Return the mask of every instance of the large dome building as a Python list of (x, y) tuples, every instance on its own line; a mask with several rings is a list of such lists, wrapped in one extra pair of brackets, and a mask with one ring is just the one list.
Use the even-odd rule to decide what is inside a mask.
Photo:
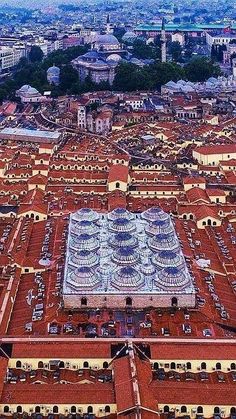
[(72, 61), (73, 66), (76, 68), (79, 74), (79, 77), (82, 82), (87, 78), (85, 77), (90, 77), (92, 81), (98, 84), (103, 81), (108, 81), (111, 85), (114, 79), (115, 73), (115, 69), (119, 62), (123, 58), (127, 58), (128, 52), (124, 50), (122, 46), (114, 35), (110, 34), (106, 34), (102, 35), (97, 35), (97, 36), (91, 46), (91, 50), (85, 54), (78, 57)]
[(134, 214), (122, 208), (118, 208), (107, 214), (100, 214), (90, 209), (84, 208), (70, 216), (63, 290), (63, 295), (65, 308), (69, 309), (106, 307), (113, 308), (124, 308), (131, 305), (136, 308), (177, 306), (182, 307), (195, 307), (195, 289), (170, 216), (159, 208), (152, 208), (140, 214)]

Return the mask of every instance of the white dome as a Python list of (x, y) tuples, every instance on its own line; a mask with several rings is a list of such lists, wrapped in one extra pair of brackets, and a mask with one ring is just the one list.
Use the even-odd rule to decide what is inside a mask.
[(112, 54), (108, 56), (107, 61), (113, 61), (117, 62), (123, 59), (117, 54)]
[(101, 45), (119, 45), (119, 42), (117, 38), (113, 35), (105, 34), (107, 35), (99, 35), (97, 38), (96, 42)]

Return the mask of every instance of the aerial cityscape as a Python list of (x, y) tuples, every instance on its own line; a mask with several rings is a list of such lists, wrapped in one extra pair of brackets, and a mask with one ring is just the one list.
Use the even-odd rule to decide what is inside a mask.
[(0, 0), (0, 414), (0, 418), (97, 419), (236, 419), (236, 3), (232, 1), (156, 0), (85, 0)]

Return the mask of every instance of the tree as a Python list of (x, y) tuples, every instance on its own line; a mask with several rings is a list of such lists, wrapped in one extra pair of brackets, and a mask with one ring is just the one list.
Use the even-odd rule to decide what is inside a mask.
[(182, 48), (179, 42), (177, 41), (175, 41), (170, 43), (168, 48), (169, 50), (170, 55), (172, 56), (172, 60), (178, 62), (180, 62), (182, 58)]
[(41, 62), (43, 60), (43, 56), (44, 56), (43, 52), (39, 46), (33, 45), (31, 48), (29, 55), (29, 58), (30, 62)]
[(219, 66), (212, 62), (213, 61), (208, 58), (204, 57), (194, 57), (185, 67), (185, 71), (187, 79), (193, 82), (203, 82), (207, 80), (208, 78), (213, 77), (218, 77), (221, 73)]
[(113, 87), (116, 90), (127, 91), (144, 90), (149, 90), (152, 86), (152, 81), (150, 77), (149, 68), (147, 67), (141, 68), (132, 63), (122, 62), (116, 67), (116, 72)]

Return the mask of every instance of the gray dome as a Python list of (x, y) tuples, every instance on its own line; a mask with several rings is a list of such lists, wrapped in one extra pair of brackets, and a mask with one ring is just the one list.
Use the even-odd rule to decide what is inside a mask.
[(93, 221), (93, 222), (98, 221), (99, 217), (98, 213), (89, 208), (81, 208), (81, 209), (72, 215), (72, 220), (75, 221), (80, 221), (84, 220)]
[(128, 219), (126, 218), (118, 218), (114, 220), (109, 227), (110, 231), (114, 232), (115, 233), (124, 232), (128, 232), (129, 233), (134, 232), (136, 228), (134, 223)]
[(146, 233), (151, 236), (162, 233), (168, 234), (172, 232), (173, 232), (173, 227), (170, 221), (169, 217), (165, 219), (158, 219), (152, 222), (148, 223), (146, 227), (145, 228)]
[(51, 66), (53, 67), (49, 67), (47, 71), (47, 74), (53, 75), (57, 76), (60, 75), (60, 68), (55, 66)]
[(144, 219), (148, 221), (154, 221), (159, 219), (164, 220), (168, 219), (169, 217), (169, 215), (163, 211), (160, 207), (152, 207), (142, 213), (141, 216)]
[(109, 239), (109, 243), (112, 247), (116, 249), (120, 247), (126, 246), (133, 247), (133, 248), (138, 246), (138, 242), (137, 238), (132, 236), (130, 233), (122, 232), (115, 235)]
[(171, 250), (163, 250), (157, 253), (156, 253), (152, 260), (152, 261), (156, 266), (160, 268), (167, 267), (173, 267), (171, 266), (179, 267), (184, 264), (184, 261), (180, 254), (175, 252)]
[(96, 226), (96, 224), (91, 221), (87, 220), (82, 220), (77, 222), (72, 225), (71, 230), (72, 235), (77, 235), (82, 233), (86, 233), (90, 235), (95, 235), (97, 234), (99, 230), (98, 226)]
[(102, 46), (103, 45), (115, 45), (119, 46), (119, 42), (117, 38), (113, 35), (109, 34), (104, 34), (106, 35), (99, 35), (96, 42)]
[(138, 271), (132, 267), (130, 266), (120, 268), (115, 274), (114, 277), (111, 282), (114, 287), (119, 289), (120, 288), (125, 291), (133, 290), (138, 289), (143, 285), (144, 281), (142, 277)]
[(72, 239), (70, 241), (69, 245), (71, 249), (75, 251), (84, 250), (94, 251), (98, 250), (99, 246), (99, 241), (95, 238), (86, 233), (82, 233), (84, 234), (80, 234)]
[(120, 265), (125, 265), (134, 264), (138, 262), (139, 258), (139, 256), (132, 247), (127, 246), (125, 247), (120, 247), (112, 256), (112, 261)]
[(69, 259), (69, 265), (78, 266), (76, 267), (82, 266), (93, 267), (98, 266), (99, 262), (98, 257), (95, 253), (88, 250), (81, 250), (71, 255)]
[(172, 288), (179, 291), (189, 285), (189, 278), (186, 274), (185, 270), (177, 268), (178, 267), (167, 267), (160, 271), (158, 278), (159, 279), (155, 279), (156, 285), (160, 288), (164, 290), (166, 290)]
[(96, 288), (100, 283), (98, 276), (92, 268), (85, 266), (81, 266), (83, 267), (80, 267), (69, 275), (68, 281), (72, 286), (78, 290), (81, 289), (86, 290), (84, 289), (91, 290), (92, 290)]
[(149, 246), (154, 252), (164, 250), (176, 250), (179, 248), (179, 244), (176, 239), (174, 234), (157, 234), (157, 235), (149, 239), (148, 242)]
[(134, 218), (133, 214), (129, 212), (129, 211), (124, 208), (121, 208), (119, 207), (115, 209), (108, 214), (108, 219), (110, 220), (114, 220), (118, 218), (134, 219), (132, 218)]

